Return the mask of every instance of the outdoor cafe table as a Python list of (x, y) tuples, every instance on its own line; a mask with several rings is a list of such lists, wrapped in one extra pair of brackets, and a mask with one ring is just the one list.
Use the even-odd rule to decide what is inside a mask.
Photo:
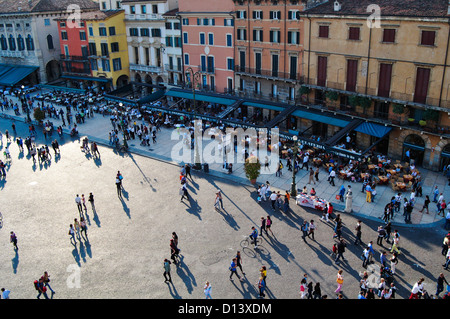
[(402, 182), (396, 182), (397, 187), (402, 190), (405, 190), (406, 186), (406, 184)]
[(403, 177), (405, 182), (408, 182), (412, 180), (413, 178), (413, 176), (411, 175), (404, 175)]
[(361, 173), (361, 178), (365, 179), (363, 178), (367, 177), (370, 177), (370, 174), (368, 173)]
[(385, 176), (378, 176), (379, 179), (381, 183), (386, 183), (388, 180), (389, 179)]
[(371, 165), (368, 165), (368, 168), (371, 170), (377, 168), (377, 166), (373, 164), (369, 164)]
[(390, 169), (385, 171), (389, 172), (391, 175), (394, 175), (398, 172), (394, 171), (396, 170)]

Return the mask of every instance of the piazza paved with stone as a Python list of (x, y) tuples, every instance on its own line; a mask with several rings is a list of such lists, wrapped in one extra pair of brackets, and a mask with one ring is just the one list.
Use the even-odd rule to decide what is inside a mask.
[[(26, 150), (21, 155), (14, 141), (10, 147), (12, 161), (5, 180), (0, 181), (0, 210), (3, 216), (3, 226), (0, 230), (1, 286), (11, 290), (11, 298), (36, 298), (33, 282), (47, 270), (52, 278), (51, 285), (56, 292), (53, 299), (99, 298), (176, 298), (191, 299), (204, 298), (203, 287), (206, 280), (211, 281), (213, 298), (258, 298), (257, 283), (260, 266), (266, 265), (268, 271), (266, 299), (299, 298), (299, 285), (304, 272), (313, 283), (320, 282), (323, 294), (335, 299), (336, 274), (339, 269), (344, 269), (343, 296), (352, 300), (357, 297), (362, 267), (360, 257), (363, 247), (353, 245), (355, 224), (359, 218), (363, 221), (363, 242), (376, 241), (376, 231), (384, 206), (394, 193), (387, 187), (379, 187), (376, 203), (365, 203), (365, 196), (359, 192), (360, 184), (354, 183), (354, 214), (341, 213), (344, 223), (343, 237), (347, 241), (346, 262), (335, 263), (330, 256), (334, 223), (321, 223), (319, 211), (298, 206), (291, 200), (291, 209), (287, 214), (271, 210), (269, 202), (257, 204), (256, 188), (245, 178), (242, 166), (237, 165), (232, 175), (222, 172), (220, 164), (211, 164), (209, 173), (192, 171), (193, 180), (188, 180), (188, 191), (193, 199), (181, 201), (178, 193), (180, 164), (171, 160), (171, 150), (176, 141), (169, 140), (172, 130), (163, 128), (158, 134), (158, 143), (144, 148), (131, 139), (129, 153), (119, 153), (108, 146), (108, 133), (111, 129), (109, 118), (97, 114), (79, 126), (80, 139), (73, 139), (67, 134), (61, 139), (54, 134), (51, 138), (60, 140), (61, 156), (45, 164), (34, 164)], [(420, 197), (412, 217), (412, 224), (405, 225), (400, 213), (393, 221), (394, 227), (399, 229), (402, 239), (396, 283), (398, 289), (397, 298), (408, 298), (413, 284), (419, 277), (425, 277), (425, 288), (434, 295), (436, 278), (442, 270), (443, 257), (440, 253), (442, 239), (447, 232), (443, 227), (443, 221), (431, 208), (429, 217), (416, 212), (424, 200)], [(81, 240), (72, 246), (68, 234), (68, 226), (79, 216), (74, 199), (77, 193), (87, 196), (91, 191), (95, 197), (95, 212), (87, 204), (88, 241)], [(272, 216), (274, 236), (265, 236), (259, 249), (241, 247), (240, 242), (249, 234), (252, 226), (259, 227), (260, 217)], [(163, 260), (170, 257), (169, 241), (174, 230), (179, 236), (182, 259), (179, 267), (172, 265), (172, 284), (163, 282)], [(339, 214), (339, 205), (335, 198), (342, 181), (337, 180), (335, 188), (328, 185), (324, 169), (316, 186), (318, 196), (334, 203)], [(425, 176), (424, 196), (437, 184), (448, 199), (449, 189), (443, 174), (420, 169)], [(245, 277), (243, 282), (229, 280), (229, 265), (237, 250), (242, 252)], [(283, 176), (261, 175), (257, 182), (270, 181), (273, 190), (290, 190), (291, 176), (286, 170)], [(79, 150), (83, 135), (100, 144), (101, 159), (95, 159)], [(306, 244), (301, 238), (300, 224), (305, 220), (314, 219), (318, 227), (315, 241), (308, 239)], [(118, 169), (124, 175), (124, 191), (122, 200), (117, 197), (114, 181)], [(213, 206), (216, 189), (223, 191), (225, 209), (217, 212)], [(26, 137), (28, 129), (21, 115), (15, 118), (18, 136)], [(19, 250), (15, 252), (8, 239), (11, 229), (17, 234)], [(307, 182), (306, 170), (297, 174), (297, 187), (302, 188)], [(375, 274), (381, 248), (375, 244), (375, 264), (367, 269)], [(11, 119), (0, 119), (0, 131), (11, 130)], [(38, 128), (37, 145), (50, 144), (50, 137), (45, 140)], [(7, 145), (3, 135), (2, 150)], [(58, 120), (52, 119), (55, 125), (59, 125)], [(384, 243), (384, 250), (391, 247)]]

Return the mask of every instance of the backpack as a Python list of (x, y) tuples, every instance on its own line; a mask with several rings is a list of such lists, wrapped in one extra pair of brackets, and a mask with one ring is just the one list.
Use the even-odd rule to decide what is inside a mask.
[(35, 289), (39, 291), (39, 284), (37, 279), (36, 281), (35, 279), (34, 284)]

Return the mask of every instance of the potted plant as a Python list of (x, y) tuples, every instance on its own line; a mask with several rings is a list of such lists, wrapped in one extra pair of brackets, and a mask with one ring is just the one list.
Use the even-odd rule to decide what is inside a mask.
[(244, 169), (247, 178), (249, 179), (252, 184), (256, 184), (256, 180), (259, 176), (260, 174), (261, 164), (259, 160), (256, 156), (250, 156), (245, 160)]
[(333, 91), (329, 91), (326, 94), (326, 96), (331, 102), (332, 100), (334, 105), (337, 100), (338, 100), (339, 96), (338, 92)]
[(419, 125), (422, 127), (424, 127), (427, 123), (427, 121), (426, 121), (422, 119), (422, 120), (419, 121)]

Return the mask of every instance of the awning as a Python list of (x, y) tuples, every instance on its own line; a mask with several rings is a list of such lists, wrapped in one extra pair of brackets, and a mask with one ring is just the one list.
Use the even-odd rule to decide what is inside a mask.
[(348, 125), (350, 121), (345, 120), (320, 114), (299, 110), (297, 110), (292, 113), (292, 116), (295, 116), (319, 122), (340, 127), (344, 127)]
[(138, 101), (139, 104), (143, 104), (155, 101), (159, 99), (163, 96), (164, 96), (165, 91), (164, 89), (160, 89), (155, 92), (144, 97), (139, 100)]
[(68, 75), (62, 75), (61, 78), (71, 79), (76, 80), (82, 80), (98, 82), (103, 82), (107, 83), (108, 82), (112, 82), (112, 80), (107, 78), (97, 77), (84, 76)]
[(39, 68), (40, 67), (32, 66), (16, 66), (4, 65), (0, 65), (0, 85), (9, 86), (13, 86), (22, 80), (30, 74)]
[[(229, 99), (216, 96), (203, 94), (196, 92), (195, 93), (195, 99), (199, 101), (201, 101), (220, 104), (223, 105), (230, 105), (236, 102), (236, 100), (234, 99)], [(170, 90), (165, 93), (166, 97), (167, 96), (189, 99), (194, 99), (193, 93), (191, 92), (176, 90)]]
[(242, 105), (246, 106), (250, 106), (260, 108), (268, 109), (278, 111), (282, 111), (286, 108), (284, 107), (278, 106), (270, 104), (261, 103), (253, 102), (243, 102)]
[(385, 136), (392, 130), (392, 127), (382, 125), (374, 123), (369, 122), (365, 122), (363, 123), (362, 123), (357, 127), (353, 130), (355, 131), (376, 137), (381, 138)]

